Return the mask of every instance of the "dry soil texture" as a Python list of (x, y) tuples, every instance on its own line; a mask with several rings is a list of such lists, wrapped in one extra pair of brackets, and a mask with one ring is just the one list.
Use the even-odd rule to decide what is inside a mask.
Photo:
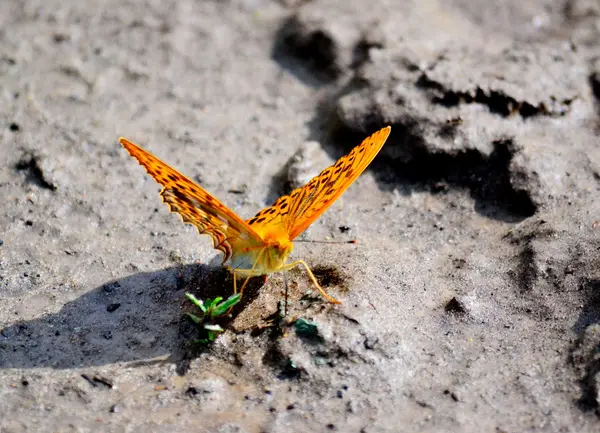
[[(0, 4), (0, 406), (0, 431), (121, 432), (594, 432), (600, 430), (600, 6), (597, 1), (339, 0), (145, 0), (3, 0)], [(358, 240), (357, 244), (298, 244), (293, 254), (308, 261), (329, 293), (344, 301), (337, 307), (316, 296), (304, 270), (289, 273), (290, 308), (282, 326), (276, 326), (284, 285), (281, 276), (254, 281), (224, 334), (208, 347), (191, 346), (196, 332), (184, 318), (186, 291), (201, 297), (230, 294), (232, 282), (207, 236), (202, 237), (161, 204), (157, 185), (117, 143), (120, 134), (138, 142), (203, 186), (246, 219), (332, 162), (376, 129), (391, 124), (392, 134), (377, 159), (340, 200), (304, 233), (303, 239)], [(296, 317), (315, 322), (316, 332), (294, 325)]]

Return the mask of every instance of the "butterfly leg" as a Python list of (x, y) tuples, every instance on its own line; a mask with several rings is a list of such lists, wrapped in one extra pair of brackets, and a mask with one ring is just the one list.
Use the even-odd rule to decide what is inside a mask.
[(249, 275), (244, 281), (240, 290), (240, 298), (243, 294), (243, 292), (247, 284), (251, 277)]
[[(237, 274), (234, 270), (233, 274), (233, 278), (234, 294), (238, 294), (237, 287)], [(248, 282), (250, 278), (251, 277), (247, 277), (242, 285), (241, 289), (240, 290), (240, 299), (241, 299), (243, 295), (243, 291)], [(230, 307), (226, 314), (227, 315), (231, 314), (232, 311), (234, 307), (232, 307), (234, 306)]]
[(341, 304), (342, 302), (328, 295), (322, 288), (317, 281), (315, 276), (306, 263), (302, 260), (298, 260), (292, 263), (286, 264), (282, 270), (287, 270), (291, 269), (296, 266), (301, 265), (305, 267), (314, 285), (318, 289), (322, 296), (330, 302), (336, 304)]
[[(245, 274), (249, 276), (245, 279), (245, 280), (240, 290), (240, 299), (243, 294), (244, 289), (246, 286), (249, 280), (253, 275), (252, 271), (254, 271), (260, 261), (261, 257), (264, 252), (264, 250), (265, 249), (261, 250), (257, 257), (253, 266), (250, 270), (251, 271)], [(238, 293), (237, 292), (237, 290), (236, 281), (237, 273), (234, 269), (233, 271), (234, 279), (234, 294)], [(266, 274), (265, 276), (265, 283), (266, 281)]]
[[(237, 274), (234, 270), (233, 274), (234, 294), (236, 294), (238, 293), (237, 288)], [(242, 297), (243, 293), (244, 290), (248, 282), (251, 277), (249, 275), (244, 281), (240, 290), (240, 298)]]

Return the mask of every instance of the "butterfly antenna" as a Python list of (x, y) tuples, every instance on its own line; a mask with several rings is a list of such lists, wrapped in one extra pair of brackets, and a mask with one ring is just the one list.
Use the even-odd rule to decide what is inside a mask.
[(312, 243), (333, 244), (356, 244), (358, 240), (354, 239), (353, 240), (345, 241), (336, 241), (316, 240), (296, 240), (293, 242)]

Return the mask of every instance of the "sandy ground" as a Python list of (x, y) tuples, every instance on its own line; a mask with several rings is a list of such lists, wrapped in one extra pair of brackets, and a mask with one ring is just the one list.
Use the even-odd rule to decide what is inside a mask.
[[(329, 0), (131, 1), (7, 0), (0, 2), (0, 321), (0, 431), (121, 432), (591, 432), (600, 430), (600, 135), (600, 4), (596, 1), (467, 1)], [(329, 293), (344, 302), (336, 307), (309, 293), (311, 285), (303, 270), (290, 272), (290, 310), (282, 330), (270, 325), (285, 291), (281, 276), (254, 282), (225, 333), (206, 349), (191, 346), (195, 331), (183, 317), (186, 291), (201, 297), (230, 294), (232, 286), (209, 239), (184, 224), (160, 202), (158, 187), (116, 141), (121, 134), (139, 143), (213, 193), (246, 219), (310, 174), (318, 172), (380, 127), (392, 125), (391, 137), (375, 161), (338, 202), (305, 232), (302, 239), (357, 240), (357, 244), (298, 244), (293, 255), (308, 261)], [(318, 331), (312, 337), (295, 330), (295, 317), (315, 322)], [(301, 171), (289, 171), (301, 150)]]

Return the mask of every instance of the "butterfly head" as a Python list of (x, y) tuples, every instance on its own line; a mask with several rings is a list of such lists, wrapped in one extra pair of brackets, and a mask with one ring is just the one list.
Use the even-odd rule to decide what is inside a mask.
[(293, 243), (286, 237), (278, 237), (274, 236), (272, 237), (268, 237), (264, 240), (266, 245), (265, 256), (267, 263), (267, 267), (273, 270), (277, 270), (284, 266), (287, 258), (293, 249)]

